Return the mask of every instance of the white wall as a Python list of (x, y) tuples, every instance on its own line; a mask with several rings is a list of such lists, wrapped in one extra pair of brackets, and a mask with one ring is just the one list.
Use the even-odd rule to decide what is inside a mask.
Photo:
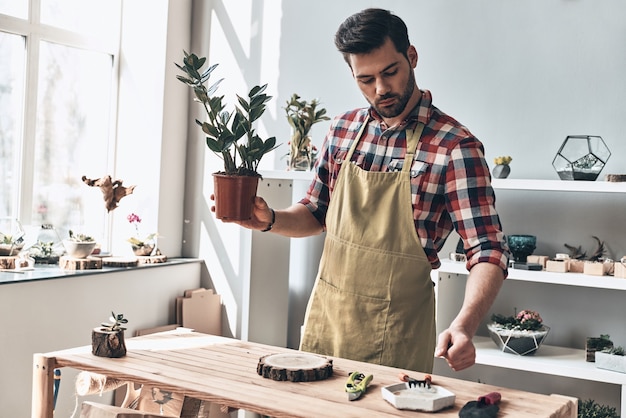
[[(566, 135), (584, 134), (601, 135), (613, 153), (603, 173), (624, 173), (626, 162), (626, 142), (622, 137), (622, 121), (626, 119), (626, 84), (623, 80), (626, 63), (626, 3), (616, 0), (537, 0), (525, 1), (477, 0), (470, 2), (461, 0), (315, 1), (298, 0), (268, 1), (194, 1), (193, 51), (210, 55), (210, 62), (220, 64), (217, 77), (227, 77), (221, 92), (231, 98), (257, 83), (270, 83), (269, 92), (275, 96), (260, 126), (284, 144), (274, 155), (265, 158), (262, 168), (283, 169), (289, 131), (282, 107), (293, 92), (307, 99), (318, 98), (331, 115), (366, 105), (333, 43), (333, 36), (340, 22), (354, 12), (371, 6), (389, 8), (408, 22), (410, 38), (420, 54), (416, 72), (418, 86), (433, 92), (434, 104), (466, 125), (484, 143), (489, 164), (498, 155), (512, 155), (512, 178), (559, 179), (550, 163)], [(563, 243), (583, 246), (589, 253), (594, 247), (593, 234), (605, 240), (611, 257), (626, 255), (626, 197), (595, 194), (592, 199), (577, 194), (500, 191), (497, 204), (507, 234), (525, 233), (538, 235), (537, 253), (550, 254), (564, 251)], [(201, 138), (191, 133), (187, 165), (193, 174), (187, 180), (186, 222), (184, 254), (206, 257), (215, 285), (229, 291), (233, 335), (242, 336), (241, 306), (251, 281), (269, 280), (250, 271), (251, 235), (232, 226), (216, 223), (210, 212), (211, 173), (219, 168), (218, 161), (207, 155)], [(320, 146), (329, 121), (313, 127), (313, 142)], [(579, 304), (581, 311), (589, 310), (584, 294), (571, 302)], [(452, 238), (447, 246), (456, 245)]]
[[(127, 338), (137, 330), (175, 323), (175, 299), (186, 290), (201, 287), (201, 262), (191, 262), (185, 264), (131, 269), (105, 274), (78, 275), (19, 283), (5, 283), (0, 286), (0, 316), (5, 318), (5, 325), (0, 330), (0, 356), (3, 360), (3, 371), (0, 380), (0, 389), (2, 404), (0, 415), (4, 417), (30, 417), (31, 403), (33, 354), (49, 352), (73, 347), (89, 345), (91, 341), (91, 329), (108, 320), (111, 311), (122, 313), (129, 320)], [(75, 370), (63, 368), (56, 411), (58, 417), (70, 417), (75, 406)], [(93, 396), (89, 400), (106, 403), (112, 398), (109, 392), (103, 400)], [(77, 403), (81, 402), (87, 398), (80, 398)]]

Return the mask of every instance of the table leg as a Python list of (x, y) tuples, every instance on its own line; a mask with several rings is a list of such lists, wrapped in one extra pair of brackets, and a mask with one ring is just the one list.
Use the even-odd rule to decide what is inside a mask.
[(54, 370), (56, 363), (55, 359), (46, 357), (41, 354), (34, 354), (33, 371), (32, 403), (31, 410), (31, 418), (53, 418), (54, 402), (53, 390), (54, 380)]

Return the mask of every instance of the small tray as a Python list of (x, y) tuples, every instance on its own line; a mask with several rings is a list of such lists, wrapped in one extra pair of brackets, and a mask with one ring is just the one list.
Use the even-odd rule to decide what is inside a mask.
[(455, 399), (455, 394), (440, 386), (433, 385), (429, 388), (419, 387), (409, 387), (408, 383), (404, 382), (387, 386), (381, 388), (382, 395), (384, 399), (398, 409), (402, 409), (431, 412), (434, 412), (454, 405)]

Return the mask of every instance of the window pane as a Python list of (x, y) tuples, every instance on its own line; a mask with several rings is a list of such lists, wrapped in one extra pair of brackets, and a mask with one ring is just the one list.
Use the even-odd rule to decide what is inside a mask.
[(95, 236), (99, 240), (104, 237), (106, 213), (101, 191), (82, 182), (81, 177), (98, 178), (106, 175), (108, 166), (107, 159), (108, 151), (112, 69), (112, 56), (49, 43), (41, 42), (41, 52), (35, 147), (35, 157), (32, 219), (37, 223), (49, 223), (55, 226), (64, 239), (69, 229)]
[(19, 160), (20, 156), (24, 90), (25, 56), (25, 40), (20, 36), (0, 32), (0, 179), (0, 217), (10, 216), (17, 217), (17, 210), (16, 206), (20, 165)]
[(19, 18), (26, 19), (28, 16), (28, 6), (29, 0), (0, 0), (0, 13)]
[(41, 0), (41, 22), (50, 25), (69, 30), (101, 37), (104, 36), (115, 36), (119, 27), (121, 4), (119, 0)]

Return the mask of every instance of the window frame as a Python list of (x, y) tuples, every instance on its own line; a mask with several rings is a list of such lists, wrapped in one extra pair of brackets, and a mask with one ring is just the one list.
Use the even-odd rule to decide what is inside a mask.
[[(117, 147), (117, 123), (119, 102), (120, 64), (123, 11), (123, 0), (119, 1), (118, 19), (111, 32), (115, 36), (107, 36), (105, 39), (41, 23), (41, 0), (30, 0), (28, 15), (26, 19), (0, 14), (0, 31), (12, 35), (23, 37), (25, 41), (25, 74), (23, 90), (24, 94), (22, 106), (21, 137), (18, 147), (15, 151), (17, 163), (16, 167), (17, 177), (16, 191), (12, 197), (12, 217), (17, 217), (23, 225), (33, 224), (32, 213), (34, 190), (34, 175), (36, 135), (39, 62), (41, 42), (46, 42), (106, 54), (112, 56), (111, 95), (108, 126), (109, 138), (107, 146), (107, 173), (114, 173), (116, 166), (115, 152)], [(104, 240), (108, 249), (112, 239), (112, 228), (110, 217), (106, 217), (104, 227), (105, 235)]]

